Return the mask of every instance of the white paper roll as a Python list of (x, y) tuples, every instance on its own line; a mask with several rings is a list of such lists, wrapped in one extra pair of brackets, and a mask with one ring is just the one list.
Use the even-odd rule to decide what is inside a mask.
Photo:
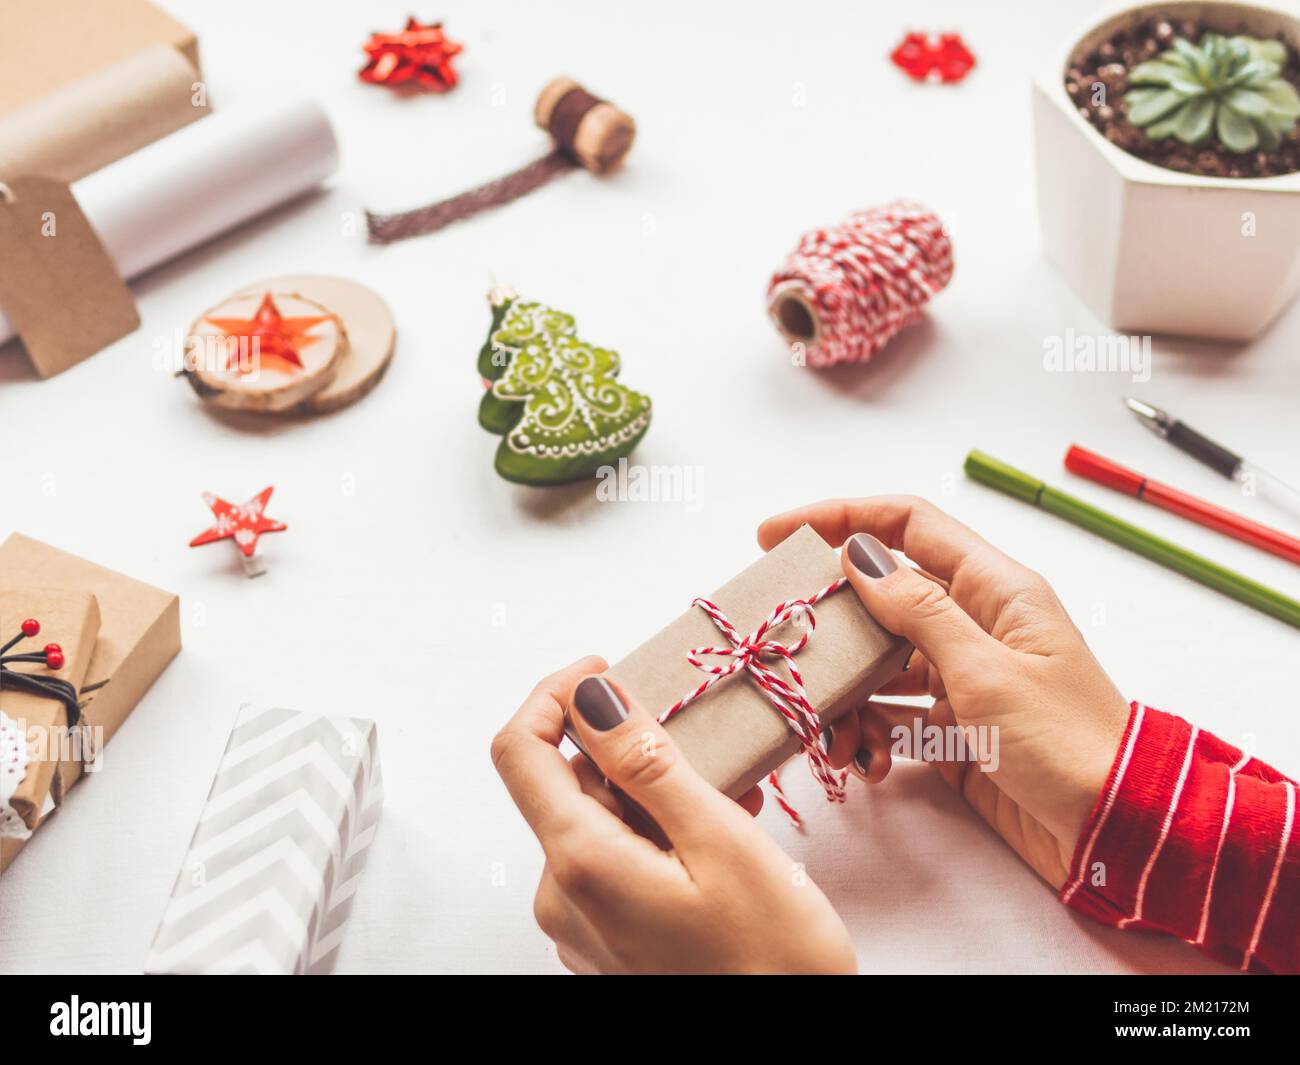
[[(316, 187), (338, 168), (338, 147), (330, 121), (316, 100), (305, 99), (271, 109), (217, 112), (76, 182), (72, 187), (81, 208), (98, 233), (120, 274), (129, 281), (210, 239)], [(0, 310), (0, 344), (15, 335), (6, 316)]]

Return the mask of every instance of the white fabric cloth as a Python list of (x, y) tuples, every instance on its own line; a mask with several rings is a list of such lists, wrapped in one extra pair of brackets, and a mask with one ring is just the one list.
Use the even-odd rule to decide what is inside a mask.
[[(1300, 310), (1242, 350), (1157, 337), (1151, 379), (1043, 371), (1046, 337), (1104, 331), (1042, 259), (1035, 218), (1028, 80), (1033, 62), (1098, 8), (1093, 2), (932, 3), (908, 12), (883, 4), (660, 4), (612, 21), (598, 0), (564, 6), (446, 0), (436, 12), (466, 49), (453, 93), (402, 101), (352, 78), (366, 33), (405, 22), (409, 0), (351, 4), (161, 1), (198, 31), (215, 110), (317, 90), (338, 131), (344, 161), (333, 192), (291, 207), (168, 266), (137, 287), (144, 323), (137, 333), (57, 379), (32, 381), (18, 351), (1, 352), (4, 523), (181, 594), (185, 648), (105, 751), (103, 772), (81, 783), (0, 880), (0, 970), (140, 970), (240, 703), (251, 702), (375, 718), (383, 736), (387, 805), (339, 958), (339, 971), (562, 971), (531, 913), (542, 854), (491, 768), (488, 743), (540, 676), (592, 651), (619, 658), (755, 557), (754, 530), (764, 516), (820, 498), (903, 491), (928, 496), (1050, 580), (1119, 687), (1300, 773), (1300, 718), (1286, 693), (1296, 634), (1284, 625), (963, 477), (962, 457), (976, 446), (1267, 583), (1300, 593), (1293, 566), (1072, 477), (1060, 465), (1071, 440), (1234, 509), (1285, 522), (1140, 428), (1120, 404), (1133, 391), (1269, 467), (1293, 474)], [(905, 766), (869, 795), (854, 781), (848, 805), (831, 808), (797, 762), (783, 777), (809, 828), (798, 835), (770, 802), (761, 822), (827, 891), (849, 925), (864, 971), (1186, 972), (1215, 968), (1183, 943), (1104, 929), (1075, 916), (924, 766)], [(486, 292), (496, 282), (574, 313), (582, 336), (621, 352), (626, 383), (654, 397), (655, 418), (636, 461), (702, 470), (696, 502), (597, 503), (593, 486), (523, 491), (492, 473), (495, 439), (478, 428), (475, 358), (489, 321)], [(387, 378), (354, 408), (300, 424), (246, 427), (208, 414), (184, 384), (150, 368), (153, 346), (225, 295), (257, 279), (307, 269), (371, 283), (393, 306), (399, 346)], [(903, 194), (935, 208), (952, 224), (954, 283), (866, 370), (796, 370), (763, 310), (767, 279), (805, 229)], [(429, 237), (379, 249), (365, 245), (361, 208), (401, 209), (457, 192), (535, 158), (547, 143), (530, 116), (536, 91), (563, 69), (631, 112), (640, 130), (624, 171), (604, 181), (576, 172), (516, 203)], [(247, 581), (228, 545), (186, 549), (209, 519), (201, 491), (244, 499), (270, 482), (287, 531), (262, 542), (269, 573)], [(910, 27), (960, 28), (980, 63), (960, 86), (914, 85), (888, 62), (888, 51)]]

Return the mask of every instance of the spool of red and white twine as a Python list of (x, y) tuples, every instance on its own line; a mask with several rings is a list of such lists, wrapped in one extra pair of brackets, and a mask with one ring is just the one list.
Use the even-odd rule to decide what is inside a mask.
[(949, 283), (953, 269), (952, 246), (939, 217), (922, 205), (901, 200), (854, 214), (840, 225), (806, 233), (768, 285), (768, 312), (791, 346), (800, 345), (806, 364), (817, 368), (868, 361), (901, 329), (917, 320), (926, 303)]

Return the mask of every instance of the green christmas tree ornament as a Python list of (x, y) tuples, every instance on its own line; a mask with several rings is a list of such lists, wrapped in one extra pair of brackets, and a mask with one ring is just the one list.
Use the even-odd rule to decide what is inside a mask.
[(489, 293), (492, 321), (487, 340), (478, 354), (478, 369), (488, 387), (479, 408), (480, 425), (503, 438), (495, 456), (495, 469), (505, 480), (528, 485), (555, 485), (593, 477), (599, 468), (628, 455), (646, 432), (651, 418), (651, 398), (623, 386), (616, 379), (620, 366), (618, 353), (591, 345), (578, 338), (573, 317), (539, 303), (520, 300), (508, 289), (498, 288)]

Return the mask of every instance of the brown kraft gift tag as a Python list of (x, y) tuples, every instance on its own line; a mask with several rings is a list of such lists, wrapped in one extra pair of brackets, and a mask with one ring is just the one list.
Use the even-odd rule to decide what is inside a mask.
[(130, 293), (68, 186), (52, 179), (28, 176), (11, 180), (0, 187), (0, 303), (26, 347), (34, 367), (42, 378), (57, 375), (136, 329), (141, 321)]

